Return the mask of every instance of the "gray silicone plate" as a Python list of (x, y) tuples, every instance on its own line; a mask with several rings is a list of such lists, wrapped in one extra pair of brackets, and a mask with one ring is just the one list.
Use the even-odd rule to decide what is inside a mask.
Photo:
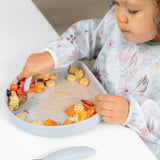
[[(6, 98), (6, 109), (9, 116), (12, 122), (17, 126), (23, 130), (32, 134), (40, 136), (67, 136), (79, 133), (84, 131), (94, 126), (101, 121), (102, 117), (97, 114), (90, 118), (80, 122), (72, 124), (66, 125), (62, 125), (65, 119), (68, 118), (64, 111), (70, 106), (74, 104), (78, 104), (81, 103), (81, 99), (87, 99), (92, 101), (96, 104), (94, 101), (94, 95), (105, 94), (106, 92), (99, 82), (88, 68), (83, 62), (75, 62), (73, 65), (85, 71), (85, 77), (90, 79), (90, 86), (86, 87), (81, 86), (78, 81), (72, 83), (67, 81), (66, 77), (69, 75), (68, 71), (69, 67), (64, 69), (54, 70), (50, 71), (57, 73), (57, 79), (55, 80), (56, 84), (54, 88), (45, 88), (45, 91), (41, 93), (32, 93), (28, 94), (28, 99), (22, 108), (17, 111), (13, 113), (8, 109), (7, 102), (7, 95)], [(43, 123), (48, 117), (58, 122), (58, 126), (42, 126), (33, 124), (26, 122), (28, 120), (35, 121), (40, 119)], [(17, 113), (25, 113), (26, 117), (25, 121), (19, 119), (14, 115)], [(29, 113), (23, 112), (25, 108)]]

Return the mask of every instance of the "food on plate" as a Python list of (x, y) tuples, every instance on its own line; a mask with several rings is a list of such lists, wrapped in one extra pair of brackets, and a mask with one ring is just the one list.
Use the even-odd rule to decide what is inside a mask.
[(10, 87), (10, 91), (15, 91), (16, 92), (18, 88), (18, 85), (16, 81), (13, 81)]
[(49, 73), (43, 77), (43, 79), (44, 81), (50, 79), (50, 73)]
[(78, 114), (82, 111), (84, 110), (84, 106), (82, 104), (78, 104), (74, 106), (74, 111), (77, 115), (78, 112)]
[(70, 116), (70, 120), (72, 123), (76, 123), (79, 122), (79, 114), (74, 114), (71, 118)]
[(78, 67), (74, 66), (71, 64), (70, 67), (69, 72), (74, 75), (75, 75), (75, 73), (78, 69)]
[(89, 100), (81, 99), (81, 102), (85, 104), (86, 105), (90, 106), (94, 106), (94, 103), (93, 102)]
[(87, 119), (87, 111), (86, 110), (82, 110), (79, 114), (79, 121), (83, 121), (83, 120)]
[(77, 80), (76, 77), (77, 76), (72, 75), (68, 75), (67, 78), (68, 81), (71, 82), (75, 82)]
[(51, 119), (47, 119), (49, 120), (45, 120), (44, 125), (47, 126), (57, 126), (57, 122)]
[(20, 98), (19, 99), (19, 105), (20, 107), (23, 103), (24, 105), (24, 102), (27, 100), (27, 96), (25, 95)]
[(8, 88), (6, 91), (7, 96), (8, 98), (11, 94), (11, 92)]
[[(8, 106), (12, 113), (13, 112), (22, 104), (27, 100), (27, 93), (35, 92), (41, 93), (42, 92), (47, 88), (45, 87), (54, 87), (56, 84), (54, 80), (58, 77), (56, 73), (48, 73), (43, 79), (39, 79), (31, 82), (30, 87), (27, 92), (24, 92), (24, 87), (25, 79), (22, 80), (17, 82), (15, 81), (10, 85), (9, 89), (5, 90), (8, 98)], [(68, 118), (61, 124), (66, 125), (79, 122), (80, 122), (89, 118), (96, 114), (96, 108), (97, 108), (92, 101), (84, 99), (81, 99), (81, 103), (71, 105), (68, 109), (65, 110), (65, 112), (68, 116)], [(84, 77), (85, 76), (85, 72), (77, 67), (72, 65), (70, 65), (70, 67), (69, 71), (70, 75), (67, 76), (67, 81), (72, 82), (79, 81), (79, 84), (83, 86), (88, 86), (90, 82), (89, 79)], [(36, 121), (29, 120), (25, 122), (27, 122), (38, 125), (51, 126), (56, 126), (59, 124), (54, 120), (50, 118), (42, 122), (38, 120)], [(25, 114), (31, 114), (26, 110), (22, 110), (26, 113), (17, 113), (16, 116), (22, 120), (25, 120)], [(29, 115), (27, 115), (27, 118), (29, 118)]]
[(36, 92), (40, 93), (44, 91), (45, 89), (45, 84), (47, 87), (51, 87), (55, 86), (55, 82), (50, 80), (51, 79), (56, 79), (57, 75), (56, 73), (48, 73), (43, 79), (39, 79), (35, 81), (32, 81), (30, 85), (30, 88), (28, 89), (27, 93), (24, 90), (24, 87), (25, 79), (23, 79), (19, 81), (13, 81), (9, 88), (9, 89), (6, 90), (6, 92), (8, 99), (8, 106), (11, 112), (13, 112), (27, 100), (27, 94), (28, 92), (28, 94), (32, 92)]
[(79, 69), (79, 70), (76, 71), (75, 74), (77, 80), (79, 80), (84, 77), (84, 71)]
[(50, 72), (46, 75), (45, 76), (43, 79), (43, 81), (54, 80), (57, 78), (57, 74), (52, 72)]
[(50, 88), (55, 86), (55, 81), (51, 80), (50, 80), (46, 82), (46, 86)]
[(35, 84), (35, 86), (40, 88), (44, 88), (44, 86), (45, 86), (43, 82), (36, 81)]
[(80, 84), (81, 85), (85, 87), (88, 86), (90, 82), (88, 78), (82, 78), (86, 75), (85, 74), (83, 70), (78, 68), (78, 67), (71, 65), (70, 64), (69, 73), (70, 73), (72, 74), (67, 76), (67, 80), (70, 82), (76, 82), (74, 81), (78, 80)]
[(80, 79), (79, 83), (83, 86), (85, 87), (89, 85), (90, 82), (88, 78), (84, 78)]
[(55, 73), (50, 73), (50, 78), (51, 80), (55, 80), (57, 78), (57, 74)]
[(37, 86), (30, 88), (29, 88), (27, 92), (28, 94), (32, 92), (36, 92), (40, 93), (44, 91), (46, 89), (39, 87), (35, 87)]
[(19, 99), (15, 91), (11, 91), (11, 94), (8, 98), (8, 106), (11, 112), (15, 112), (13, 111), (16, 110), (19, 106)]
[(23, 111), (28, 114), (30, 114), (30, 112), (28, 110), (24, 109)]
[(41, 121), (37, 120), (38, 121), (33, 121), (32, 124), (41, 125), (43, 126), (44, 125)]
[(72, 117), (74, 115), (75, 111), (74, 110), (75, 104), (74, 104), (68, 108), (65, 112), (69, 117)]
[(91, 117), (97, 113), (96, 110), (97, 106), (93, 106), (93, 102), (88, 100), (80, 100), (83, 102), (88, 102), (86, 103), (91, 105), (90, 106), (85, 104), (75, 104), (69, 107), (65, 112), (69, 117), (69, 119), (71, 122), (72, 123), (76, 123), (84, 120)]
[(25, 120), (25, 114), (23, 113), (17, 113), (16, 116), (17, 117), (22, 120)]
[(66, 119), (63, 124), (63, 125), (67, 125), (70, 124), (68, 119)]

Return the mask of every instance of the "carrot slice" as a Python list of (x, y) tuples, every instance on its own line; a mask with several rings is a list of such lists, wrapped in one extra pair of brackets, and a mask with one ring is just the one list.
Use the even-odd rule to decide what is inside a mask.
[(93, 116), (93, 115), (97, 113), (96, 110), (97, 106), (93, 106), (95, 107), (91, 107), (87, 112), (87, 118), (89, 118)]
[(63, 124), (63, 125), (67, 125), (70, 124), (68, 119), (66, 119)]
[(64, 112), (70, 117), (72, 117), (75, 113), (74, 109), (75, 105), (75, 104), (71, 106)]
[(44, 91), (46, 89), (39, 87), (31, 87), (33, 88), (29, 88), (27, 92), (27, 93), (36, 92), (40, 93)]
[(47, 126), (57, 126), (57, 122), (51, 119), (49, 119), (45, 121), (44, 125)]
[(82, 121), (86, 119), (87, 119), (87, 112), (88, 111), (84, 110), (80, 112), (80, 115), (79, 120)]

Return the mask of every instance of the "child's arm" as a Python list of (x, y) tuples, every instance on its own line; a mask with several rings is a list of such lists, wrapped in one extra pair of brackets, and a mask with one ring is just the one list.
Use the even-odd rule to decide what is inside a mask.
[(154, 100), (152, 99), (140, 97), (127, 96), (130, 103), (130, 110), (129, 115), (127, 119), (127, 126), (133, 129), (142, 137), (154, 143), (158, 143), (160, 146), (160, 108), (160, 104)]
[(114, 25), (116, 21), (115, 22), (114, 8), (112, 8), (101, 21), (101, 19), (95, 19), (85, 20), (78, 22), (74, 24), (57, 40), (49, 43), (49, 45), (46, 49), (45, 48), (43, 53), (34, 54), (29, 57), (23, 70), (18, 77), (20, 79), (25, 78), (32, 75), (35, 79), (40, 78), (46, 74), (52, 67), (57, 68), (63, 68), (68, 66), (77, 60), (80, 60), (85, 58), (88, 59), (93, 59), (96, 55), (97, 52), (104, 44), (108, 34), (109, 34), (111, 29)]
[(50, 53), (51, 53), (55, 62), (55, 68), (62, 68), (68, 66), (77, 60), (87, 59), (90, 60), (97, 56), (97, 51), (101, 49), (105, 42), (108, 35), (113, 28), (116, 21), (115, 18), (114, 12), (114, 8), (112, 8), (101, 21), (101, 19), (95, 19), (83, 20), (73, 24), (67, 31), (63, 33), (61, 37), (57, 40), (49, 43), (48, 47), (44, 50)]
[(128, 96), (125, 100), (125, 98), (119, 96), (106, 94), (107, 95), (99, 95), (94, 98), (97, 102), (97, 112), (103, 116), (103, 120), (109, 123), (116, 124), (124, 124), (130, 128), (134, 130), (144, 139), (149, 142), (153, 143), (149, 145), (152, 147), (152, 152), (154, 146), (154, 151), (155, 155), (159, 154), (160, 152), (160, 104), (157, 102), (153, 100), (148, 98), (138, 97)]
[(24, 78), (31, 77), (29, 76), (34, 76), (33, 80), (40, 79), (44, 77), (54, 66), (54, 61), (51, 55), (49, 55), (51, 54), (47, 52), (43, 52), (41, 53), (31, 54), (28, 58), (22, 71), (19, 75), (18, 78), (20, 80)]

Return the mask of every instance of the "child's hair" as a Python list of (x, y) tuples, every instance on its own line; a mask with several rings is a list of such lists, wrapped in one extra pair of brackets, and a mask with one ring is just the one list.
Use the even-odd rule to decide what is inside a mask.
[[(160, 34), (160, 22), (158, 22), (158, 24), (157, 24), (157, 33)], [(157, 6), (159, 8), (159, 11), (160, 11), (160, 0), (154, 0), (157, 3)], [(160, 13), (160, 12), (159, 13)]]

